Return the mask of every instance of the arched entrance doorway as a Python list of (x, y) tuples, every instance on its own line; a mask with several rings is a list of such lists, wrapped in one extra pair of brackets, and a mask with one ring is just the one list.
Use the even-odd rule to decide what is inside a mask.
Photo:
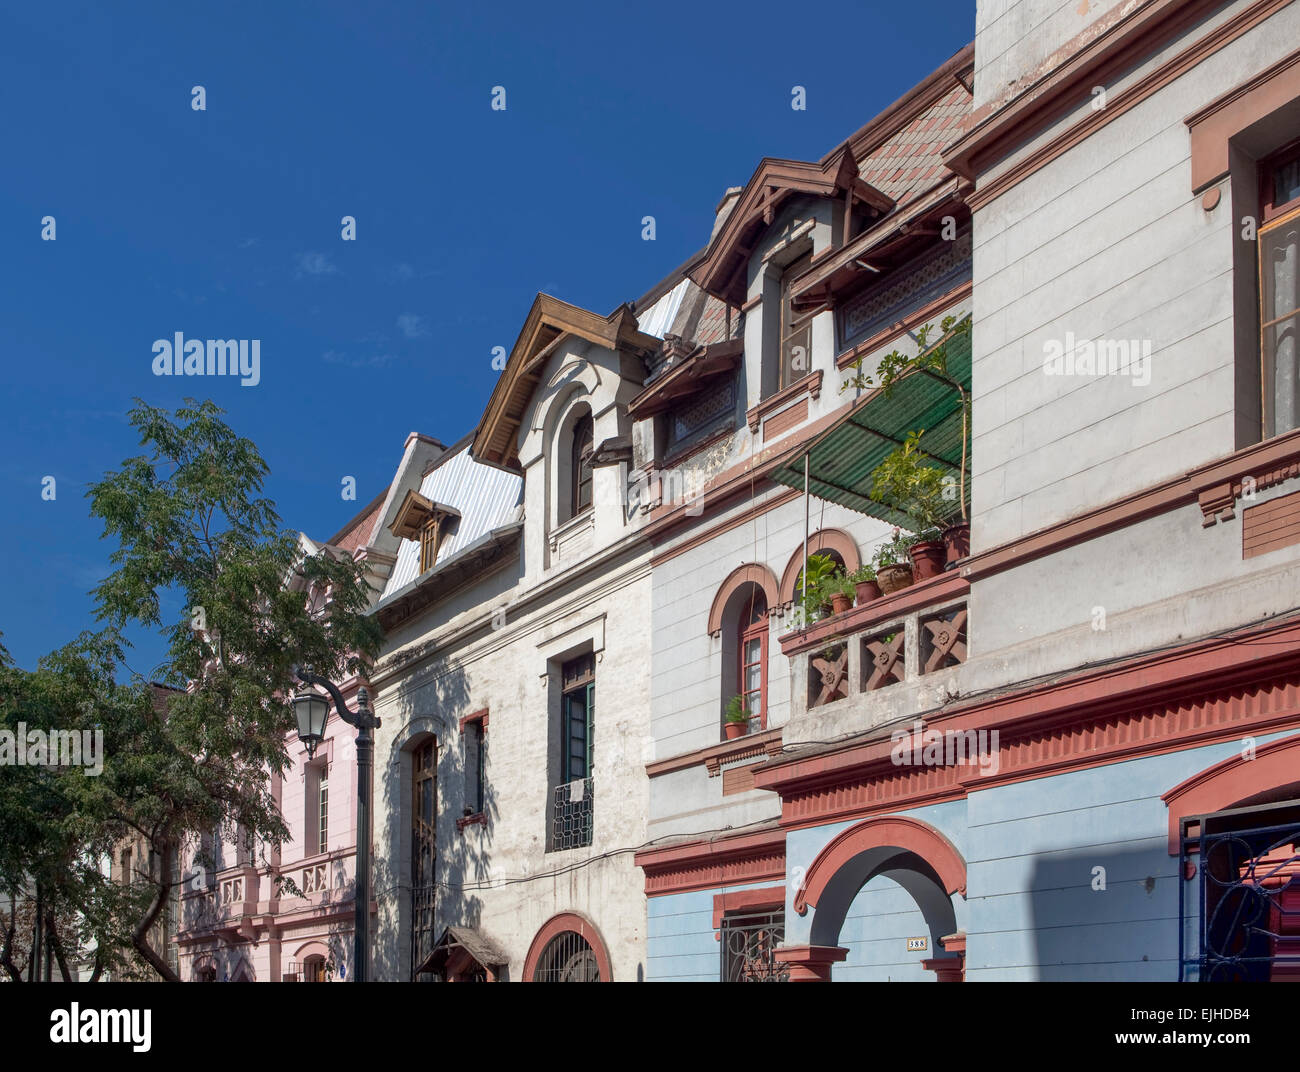
[(856, 901), (866, 888), (876, 882), (875, 893), (903, 892), (922, 920), (925, 934), (898, 936), (898, 942), (925, 939), (914, 952), (930, 952), (920, 965), (941, 981), (960, 981), (964, 975), (964, 936), (958, 929), (954, 896), (966, 894), (966, 864), (956, 849), (937, 829), (913, 818), (893, 816), (868, 819), (841, 832), (820, 852), (808, 870), (793, 905), (799, 916), (813, 911), (807, 946), (789, 947), (776, 954), (791, 966), (792, 981), (830, 981), (833, 964), (844, 961), (850, 951), (842, 945), (842, 931)]

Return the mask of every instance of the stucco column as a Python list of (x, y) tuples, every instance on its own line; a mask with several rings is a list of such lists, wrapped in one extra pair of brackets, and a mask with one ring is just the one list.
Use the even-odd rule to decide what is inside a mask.
[(774, 959), (789, 966), (790, 982), (831, 982), (831, 970), (834, 963), (842, 961), (847, 957), (848, 948), (839, 947), (803, 945), (778, 948), (774, 953)]

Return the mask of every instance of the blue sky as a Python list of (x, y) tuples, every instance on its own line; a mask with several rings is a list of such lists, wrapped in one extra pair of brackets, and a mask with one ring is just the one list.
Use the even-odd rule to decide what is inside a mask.
[[(10, 572), (0, 591), (0, 632), (20, 666), (96, 626), (88, 590), (107, 573), (110, 548), (89, 515), (85, 487), (140, 446), (124, 416), (134, 397), (172, 408), (187, 394), (216, 399), (234, 428), (256, 441), (272, 469), (268, 490), (286, 524), (326, 539), (387, 484), (412, 429), (452, 442), (471, 430), (493, 386), (492, 347), (510, 347), (538, 290), (602, 313), (635, 299), (707, 241), (714, 207), (726, 186), (744, 184), (762, 155), (816, 160), (974, 37), (974, 2), (816, 6), (781, 4), (313, 3), (73, 5), (54, 1), (0, 11), (0, 341), (6, 403), (0, 428), (1, 552)], [(261, 383), (154, 376), (152, 343), (180, 331), (188, 338), (261, 339)], [(157, 639), (136, 633), (131, 668), (146, 672), (163, 654)], [(807, 110), (790, 108), (792, 86), (807, 87)], [(356, 477), (357, 502), (340, 498), (342, 477)], [(41, 217), (56, 218), (56, 241), (41, 241)], [(343, 216), (356, 217), (357, 241), (341, 240)], [(641, 240), (644, 215), (656, 217), (656, 241)], [(191, 109), (192, 86), (205, 87), (206, 111)], [(490, 108), (493, 86), (506, 88), (505, 111)], [(43, 477), (56, 478), (57, 498), (41, 499)]]

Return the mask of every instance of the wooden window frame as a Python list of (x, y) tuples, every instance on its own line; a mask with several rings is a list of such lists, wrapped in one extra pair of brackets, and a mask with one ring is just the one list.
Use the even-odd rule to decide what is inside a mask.
[[(594, 652), (563, 663), (561, 674), (561, 714), (560, 785), (591, 777), (594, 760)], [(583, 773), (575, 775), (571, 747), (571, 729), (574, 717), (571, 711), (571, 702), (581, 703), (583, 708), (585, 757)]]
[(420, 531), (420, 573), (422, 574), (432, 567), (436, 562), (440, 540), (441, 516), (435, 513), (422, 524)]
[[(790, 300), (794, 282), (809, 267), (812, 257), (811, 250), (791, 261), (783, 270), (780, 287), (780, 304), (778, 328), (778, 350), (777, 390), (785, 390), (812, 372), (811, 331), (812, 313), (795, 314)], [(788, 369), (787, 347), (806, 331), (807, 335), (805, 342), (807, 366), (801, 370)]]
[[(747, 700), (753, 691), (746, 688), (746, 669), (756, 664), (747, 662), (746, 656), (749, 643), (755, 640), (759, 641), (759, 652), (760, 682), (758, 690), (760, 708), (758, 716), (758, 729), (766, 729), (768, 700), (768, 669), (769, 609), (766, 605), (766, 599), (761, 590), (755, 588), (745, 605), (746, 610), (740, 615), (738, 656), (737, 660), (738, 678), (738, 693)], [(754, 616), (754, 607), (761, 601), (764, 607), (760, 620), (756, 622), (750, 621)]]
[(1276, 169), (1289, 162), (1300, 162), (1300, 138), (1260, 160), (1257, 165), (1260, 209), (1260, 222), (1256, 242), (1261, 421), (1264, 438), (1270, 438), (1294, 429), (1276, 427), (1275, 401), (1273, 388), (1274, 372), (1269, 367), (1277, 358), (1271, 351), (1267, 337), (1271, 327), (1288, 320), (1300, 322), (1300, 305), (1278, 316), (1265, 320), (1265, 295), (1270, 292), (1272, 282), (1265, 269), (1266, 235), (1300, 219), (1300, 194), (1280, 204), (1275, 202), (1276, 192), (1273, 179)]
[[(467, 779), (465, 803), (462, 817), (457, 820), (458, 829), (462, 830), (468, 825), (485, 821), (486, 798), (486, 749), (489, 711), (485, 708), (460, 718), (460, 730), (466, 741), (466, 763), (465, 768)], [(469, 762), (468, 745), (470, 739), (477, 737), (477, 758), (472, 770)]]
[(328, 805), (329, 783), (329, 769), (327, 764), (322, 764), (318, 770), (316, 785), (316, 820), (317, 854), (328, 853)]
[[(570, 483), (570, 519), (577, 517), (591, 509), (593, 504), (593, 469), (590, 462), (594, 452), (594, 420), (589, 411), (575, 423), (572, 437)], [(583, 491), (585, 487), (588, 499), (583, 504)]]

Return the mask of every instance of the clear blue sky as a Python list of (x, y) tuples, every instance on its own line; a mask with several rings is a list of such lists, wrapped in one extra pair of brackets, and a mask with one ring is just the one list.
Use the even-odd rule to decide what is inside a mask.
[[(9, 574), (0, 590), (0, 632), (22, 667), (95, 625), (89, 589), (108, 572), (109, 547), (87, 512), (86, 485), (139, 449), (124, 415), (134, 397), (173, 408), (186, 393), (217, 400), (235, 428), (256, 441), (273, 471), (268, 489), (286, 523), (324, 540), (387, 484), (412, 429), (452, 442), (471, 429), (492, 388), (491, 347), (510, 347), (538, 290), (603, 313), (637, 297), (707, 241), (714, 207), (726, 186), (744, 184), (762, 155), (817, 159), (973, 38), (974, 0), (840, 5), (653, 3), (203, 3), (67, 4), (53, 0), (0, 11), (0, 339), (5, 407), (0, 427), (1, 553)], [(188, 338), (261, 339), (261, 383), (154, 377), (152, 343), (180, 331)], [(137, 633), (132, 668), (144, 672), (161, 658), (162, 645)], [(789, 107), (794, 84), (807, 87), (807, 111)], [(340, 239), (342, 216), (357, 218), (357, 241)], [(644, 215), (657, 218), (657, 241), (640, 239)], [(356, 477), (357, 502), (341, 500), (341, 479)], [(191, 109), (192, 86), (206, 87), (206, 112)], [(41, 241), (41, 220), (56, 217), (56, 241)], [(495, 85), (506, 87), (506, 111), (489, 107)], [(42, 501), (42, 477), (57, 479), (57, 499)]]

